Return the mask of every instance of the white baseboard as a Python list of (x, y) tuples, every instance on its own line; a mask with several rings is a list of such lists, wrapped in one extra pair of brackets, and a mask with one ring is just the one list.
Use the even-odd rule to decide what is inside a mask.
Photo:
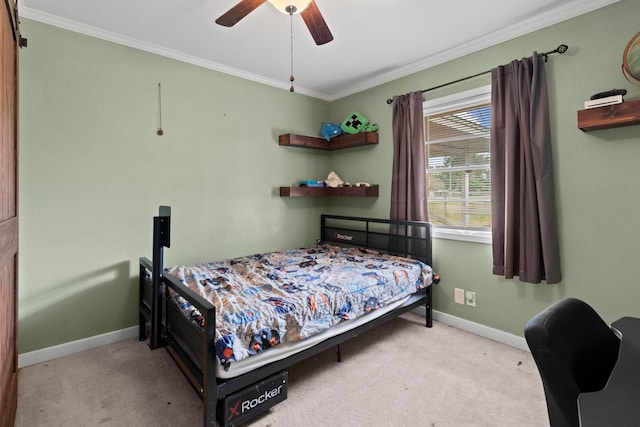
[[(18, 355), (18, 367), (21, 368), (77, 353), (135, 337), (138, 335), (138, 325), (128, 328), (46, 348)], [(434, 320), (475, 334), (523, 350), (530, 351), (524, 338), (477, 323), (434, 310), (433, 315)], [(423, 307), (419, 307), (412, 311), (425, 317), (427, 310)]]
[[(490, 339), (525, 351), (530, 351), (524, 338), (516, 335), (499, 330), (474, 322), (434, 310), (433, 313), (433, 319), (441, 323), (446, 324), (482, 337)], [(418, 307), (413, 311), (421, 315), (426, 315), (426, 309), (423, 307)]]
[(21, 368), (55, 359), (73, 354), (79, 352), (114, 343), (138, 336), (138, 326), (132, 327), (107, 333), (38, 350), (18, 355), (18, 368)]

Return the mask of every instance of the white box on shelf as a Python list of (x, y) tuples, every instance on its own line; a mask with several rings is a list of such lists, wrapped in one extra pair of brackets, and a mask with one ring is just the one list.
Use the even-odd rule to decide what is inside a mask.
[(618, 104), (623, 102), (622, 95), (616, 95), (592, 100), (585, 101), (585, 109), (595, 108), (604, 106), (609, 105)]

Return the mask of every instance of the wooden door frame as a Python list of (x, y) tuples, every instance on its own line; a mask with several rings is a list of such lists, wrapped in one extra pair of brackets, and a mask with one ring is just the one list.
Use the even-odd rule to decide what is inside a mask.
[(14, 287), (8, 294), (13, 296), (13, 302), (9, 301), (2, 309), (10, 308), (9, 318), (13, 315), (13, 324), (9, 326), (5, 342), (9, 345), (7, 354), (3, 353), (1, 362), (4, 370), (2, 377), (0, 400), (0, 427), (14, 426), (17, 409), (18, 365), (17, 322), (18, 246), (18, 100), (18, 48), (21, 38), (19, 34), (17, 0), (4, 0), (6, 17), (3, 17), (3, 26), (8, 22), (13, 38), (12, 48), (14, 57), (9, 61), (5, 60), (10, 54), (4, 39), (7, 28), (3, 28), (2, 59), (2, 64), (10, 63), (14, 70), (2, 70), (4, 75), (7, 71), (13, 73), (13, 78), (9, 80), (8, 87), (12, 94), (13, 99), (6, 104), (10, 106), (8, 116), (2, 117), (13, 129), (9, 133), (11, 138), (3, 138), (2, 143), (10, 147), (8, 151), (13, 153), (13, 166), (12, 171), (14, 175), (10, 180), (14, 188), (7, 194), (3, 193), (0, 202), (4, 203), (11, 199), (12, 207), (2, 214), (0, 218), (0, 281), (0, 286)]

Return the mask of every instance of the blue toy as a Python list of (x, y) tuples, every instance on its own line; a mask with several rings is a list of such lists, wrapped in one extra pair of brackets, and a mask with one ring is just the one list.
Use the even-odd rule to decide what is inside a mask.
[(330, 139), (336, 136), (340, 135), (344, 133), (341, 127), (341, 125), (337, 124), (331, 124), (323, 122), (321, 126), (320, 135), (325, 138), (330, 143)]

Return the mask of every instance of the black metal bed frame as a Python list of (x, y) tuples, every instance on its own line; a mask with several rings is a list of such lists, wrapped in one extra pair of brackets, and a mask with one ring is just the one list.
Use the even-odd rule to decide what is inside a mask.
[[(432, 327), (432, 287), (428, 286), (412, 296), (400, 307), (358, 327), (327, 339), (310, 348), (236, 377), (225, 379), (216, 379), (216, 355), (214, 347), (216, 324), (216, 308), (211, 303), (181, 284), (179, 280), (164, 271), (163, 260), (163, 250), (170, 247), (171, 207), (161, 206), (159, 215), (154, 217), (153, 262), (144, 256), (139, 259), (140, 276), (139, 281), (139, 337), (141, 341), (148, 339), (147, 327), (150, 322), (150, 335), (149, 346), (153, 350), (164, 346), (203, 399), (203, 417), (205, 426), (216, 427), (216, 414), (225, 398), (284, 370), (292, 365), (333, 347), (338, 347), (338, 359), (340, 344), (423, 304), (426, 309), (426, 327)], [(321, 215), (321, 241), (337, 244), (366, 247), (420, 260), (432, 266), (431, 225), (425, 222), (399, 221), (331, 215)], [(204, 331), (199, 329), (171, 304), (166, 302), (167, 288), (171, 288), (198, 309), (205, 319)]]

